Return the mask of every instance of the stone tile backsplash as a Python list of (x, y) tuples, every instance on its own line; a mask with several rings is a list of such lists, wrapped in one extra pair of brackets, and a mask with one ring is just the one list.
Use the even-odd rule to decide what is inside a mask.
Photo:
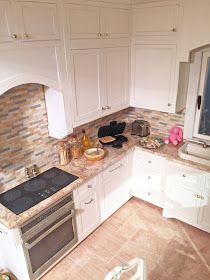
[[(37, 84), (27, 84), (11, 89), (0, 97), (0, 192), (10, 189), (23, 181), (24, 175), (24, 168), (36, 163), (42, 172), (58, 163), (59, 160), (56, 147), (58, 140), (54, 139), (48, 135), (48, 124), (45, 101), (44, 91), (42, 86)], [(131, 123), (136, 119), (144, 119), (150, 122), (152, 133), (167, 135), (170, 128), (175, 125), (184, 127), (184, 114), (172, 114), (131, 107), (126, 109), (81, 126), (74, 129), (74, 133), (80, 137), (82, 134), (82, 129), (85, 129), (88, 135), (93, 139), (97, 137), (98, 128), (103, 125), (107, 125), (111, 120), (124, 121), (128, 124), (126, 129), (130, 130)]]

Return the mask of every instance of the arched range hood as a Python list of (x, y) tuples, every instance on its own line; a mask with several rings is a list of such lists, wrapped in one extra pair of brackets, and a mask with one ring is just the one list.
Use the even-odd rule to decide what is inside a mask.
[(17, 86), (31, 83), (35, 83), (43, 85), (45, 89), (45, 96), (48, 120), (49, 135), (56, 138), (61, 139), (73, 132), (72, 126), (71, 111), (70, 103), (71, 105), (70, 94), (68, 88), (67, 77), (65, 65), (64, 52), (60, 46), (46, 46), (42, 44), (42, 46), (35, 47), (30, 45), (30, 47), (0, 49), (0, 94), (6, 94), (7, 91)]

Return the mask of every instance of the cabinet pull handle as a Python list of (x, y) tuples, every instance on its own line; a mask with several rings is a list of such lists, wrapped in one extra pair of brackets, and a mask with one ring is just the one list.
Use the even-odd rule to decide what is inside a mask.
[(18, 38), (17, 34), (12, 34), (11, 38), (12, 36), (12, 39), (17, 39)]
[(200, 94), (197, 99), (197, 105), (199, 111), (201, 108), (201, 106), (202, 98)]
[(111, 173), (124, 166), (122, 165), (124, 164), (120, 164), (120, 165), (113, 169), (109, 171)]
[(92, 197), (88, 202), (84, 202), (84, 204), (88, 205), (92, 203), (94, 200)]

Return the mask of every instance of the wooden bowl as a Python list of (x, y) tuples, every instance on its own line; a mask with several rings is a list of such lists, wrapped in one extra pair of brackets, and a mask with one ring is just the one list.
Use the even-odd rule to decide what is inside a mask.
[(98, 151), (98, 155), (97, 152), (97, 148), (91, 148), (86, 150), (85, 150), (84, 154), (87, 159), (91, 161), (96, 161), (100, 160), (104, 158), (105, 152), (103, 149), (99, 148)]

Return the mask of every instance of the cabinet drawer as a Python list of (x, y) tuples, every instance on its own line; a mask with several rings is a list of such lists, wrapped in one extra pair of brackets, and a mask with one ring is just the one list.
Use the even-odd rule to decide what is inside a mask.
[(151, 154), (142, 152), (142, 151), (135, 150), (134, 159), (135, 171), (138, 175), (140, 169), (141, 171), (142, 169), (146, 170), (157, 171), (162, 171), (163, 169), (165, 160), (162, 158), (158, 156)]
[(128, 170), (127, 169), (127, 157), (126, 157), (114, 164), (103, 172), (103, 178), (105, 181), (112, 180), (115, 178), (118, 178), (120, 180), (123, 178), (127, 177)]
[(135, 176), (135, 181), (136, 185), (142, 188), (148, 187), (152, 188), (156, 190), (161, 190), (161, 184), (162, 178), (160, 173), (154, 173), (148, 172), (144, 171), (146, 172), (141, 172), (143, 173), (138, 175), (140, 176)]
[(77, 193), (79, 196), (84, 194), (85, 193), (91, 192), (92, 190), (96, 185), (96, 177), (90, 180), (86, 183), (82, 185), (82, 186), (77, 189)]
[(149, 188), (150, 187), (145, 187), (147, 188), (136, 188), (133, 190), (133, 194), (134, 196), (144, 200), (155, 205), (160, 206), (158, 207), (163, 207), (163, 193), (161, 191)]
[(189, 189), (194, 190), (203, 189), (203, 177), (201, 171), (191, 168), (186, 167), (182, 165), (169, 163), (168, 165), (166, 179), (166, 183), (169, 187), (171, 185), (175, 186), (179, 186), (182, 185)]

